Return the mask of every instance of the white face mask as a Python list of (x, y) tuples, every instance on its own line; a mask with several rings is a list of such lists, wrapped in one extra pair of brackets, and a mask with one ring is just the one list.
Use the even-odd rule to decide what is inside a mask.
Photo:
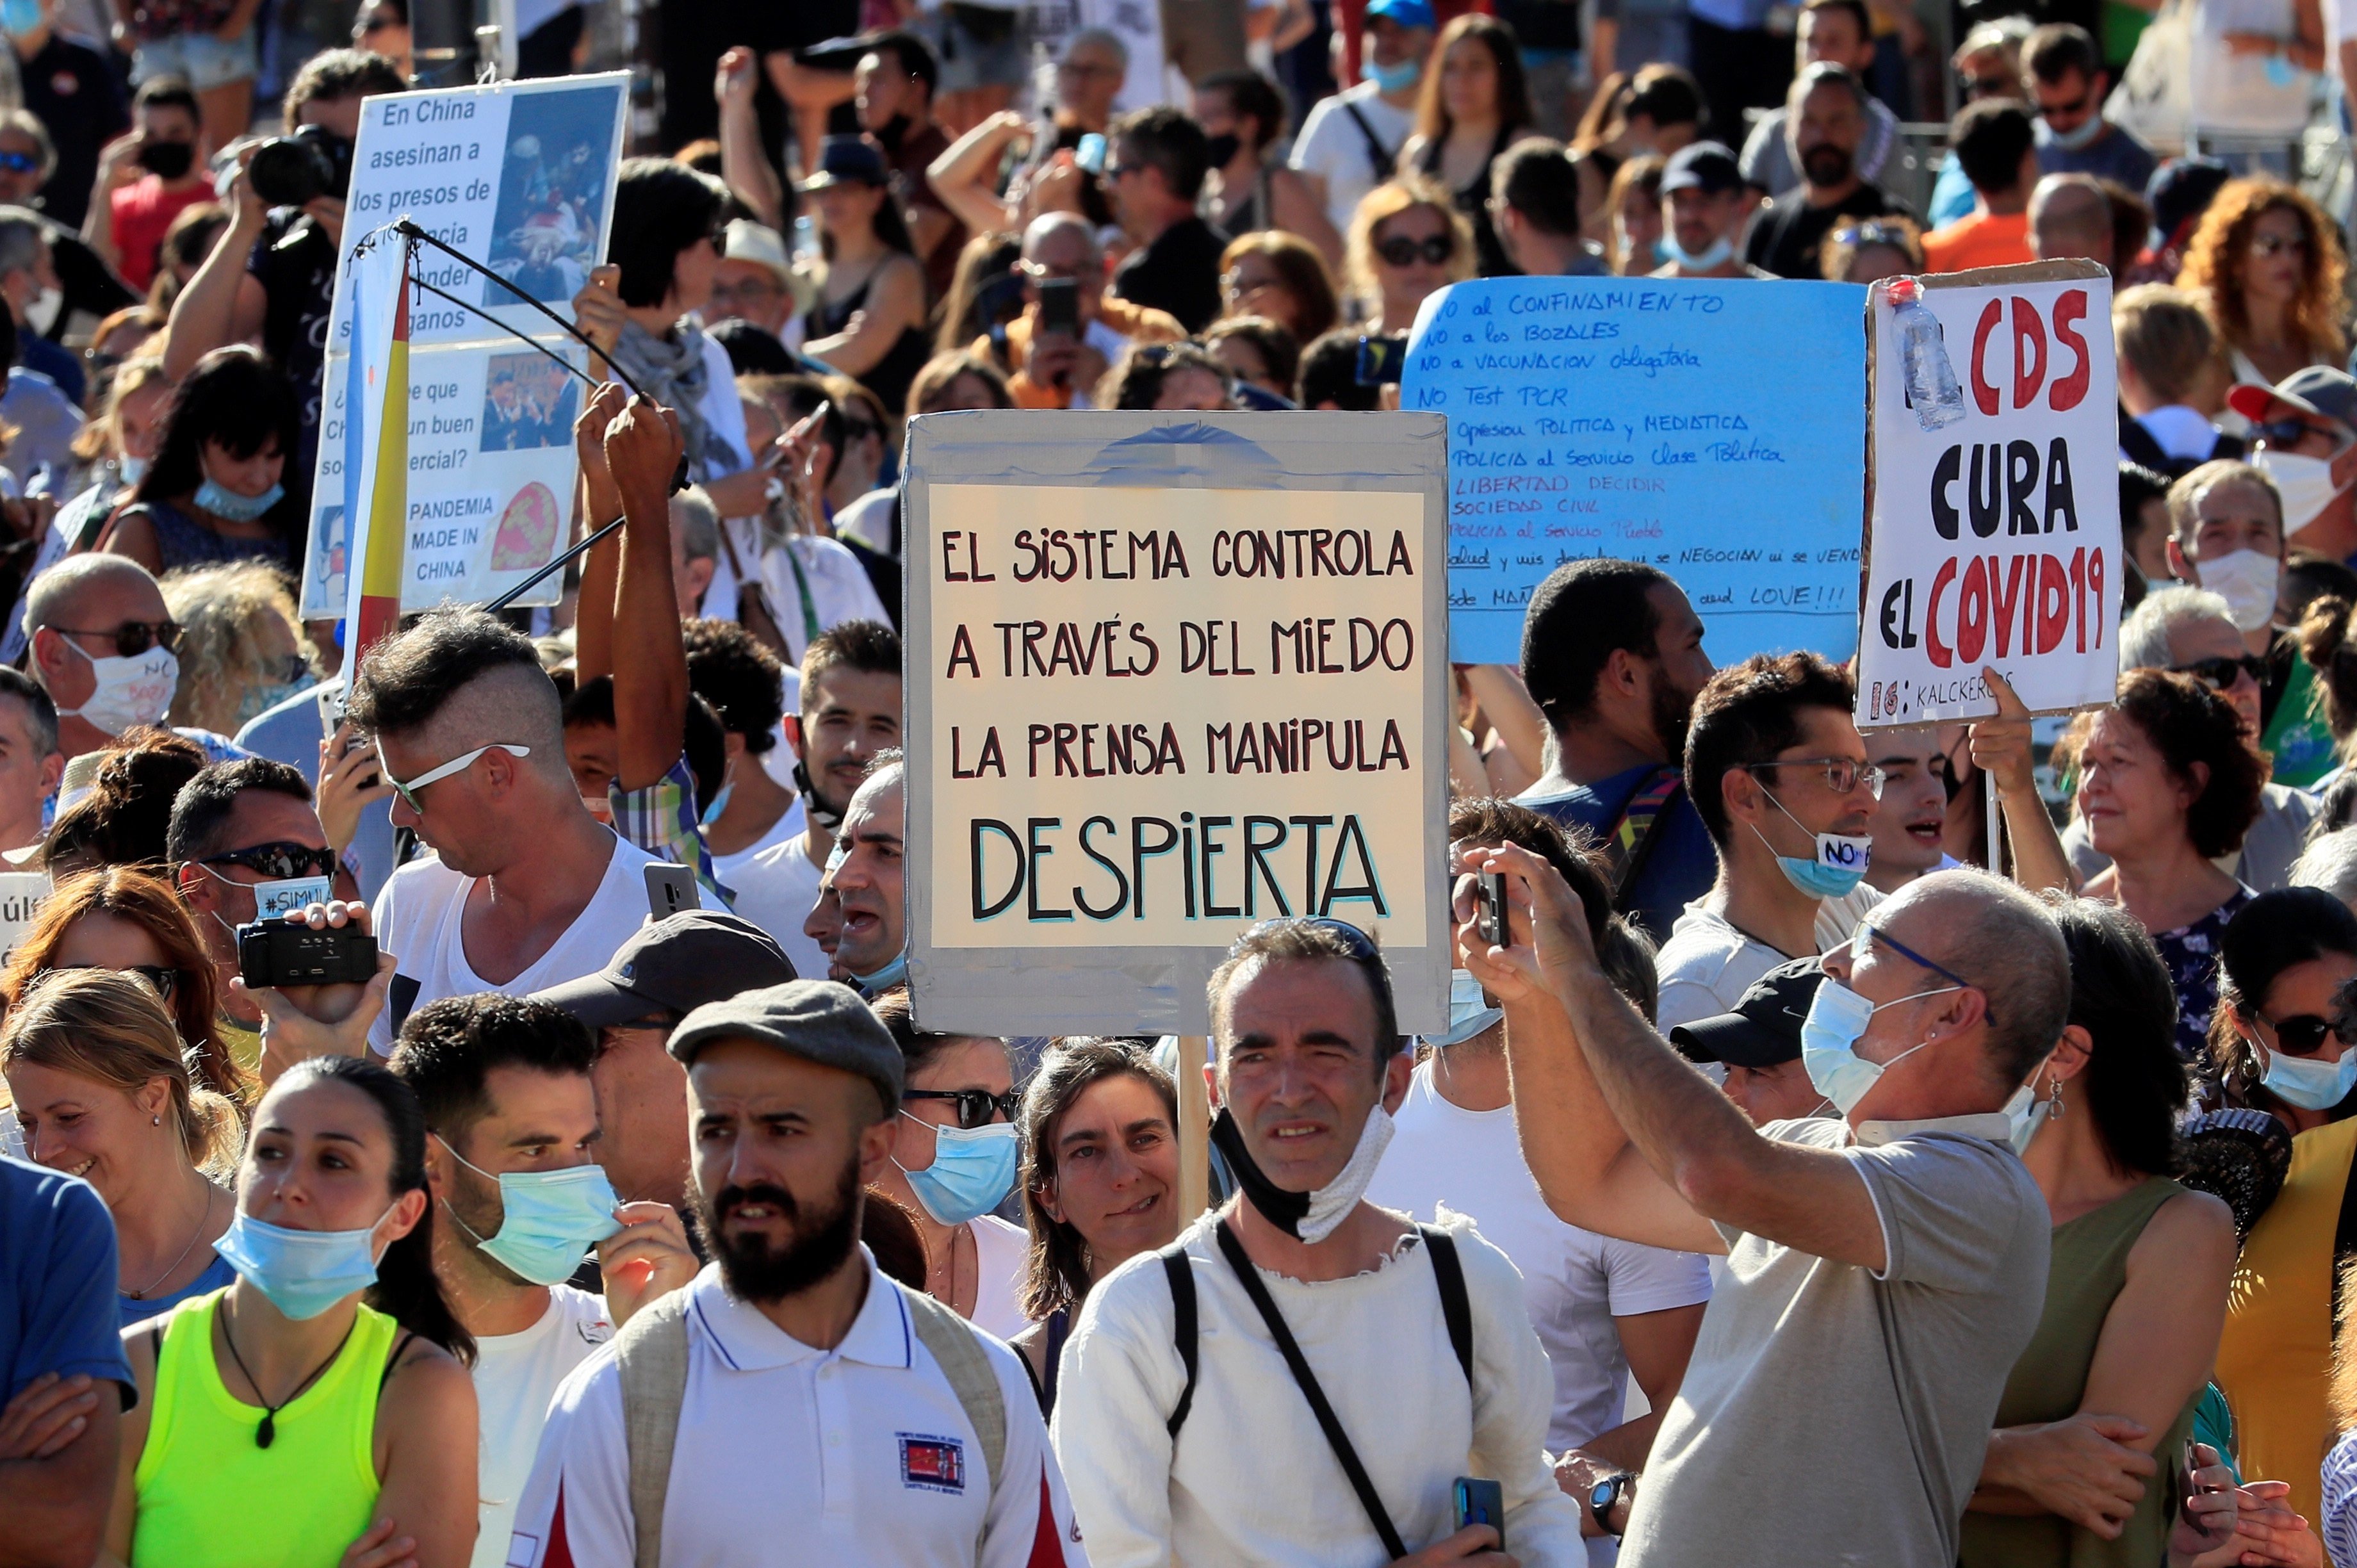
[(161, 722), (176, 692), (179, 667), (175, 653), (158, 646), (135, 657), (89, 655), (70, 636), (63, 640), (90, 664), (96, 684), (91, 695), (77, 708), (59, 707), (59, 717), (79, 716), (109, 736), (118, 736), (131, 727)]
[(27, 323), (37, 333), (47, 337), (55, 326), (63, 302), (62, 292), (58, 286), (52, 285), (40, 289), (27, 307)]
[(2236, 629), (2248, 633), (2268, 626), (2276, 614), (2280, 560), (2248, 549), (2239, 549), (2212, 559), (2204, 559), (2195, 564), (2201, 587), (2222, 596)]
[(2308, 526), (2348, 488), (2334, 483), (2330, 460), (2282, 452), (2262, 446), (2251, 452), (2249, 461), (2272, 479), (2281, 497), (2287, 537)]

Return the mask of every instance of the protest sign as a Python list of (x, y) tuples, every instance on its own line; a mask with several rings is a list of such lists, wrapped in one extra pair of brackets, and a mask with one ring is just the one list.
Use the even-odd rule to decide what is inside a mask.
[(1445, 851), (1448, 794), (1442, 421), (1425, 414), (1058, 413), (987, 411), (929, 415), (911, 423), (907, 453), (908, 928), (914, 1010), (927, 1028), (992, 1034), (1209, 1032), (1205, 983), (1239, 932), (1271, 916), (1324, 914), (1377, 934), (1394, 978), (1402, 1028), (1437, 1029), (1446, 1016), (1450, 946)]
[[(1893, 306), (1889, 284), (1874, 285), (1869, 296), (1871, 444), (1862, 646), (1856, 716), (1860, 727), (1974, 719), (1997, 711), (1982, 670), (1993, 666), (2034, 713), (2063, 712), (2110, 702), (2115, 689), (2121, 562), (2116, 478), (2117, 413), (2109, 275), (2093, 262), (2052, 262), (1922, 278), (1916, 306), (1938, 324), (1924, 327), (1917, 394), (1910, 394), (1905, 336), (1910, 312)], [(1939, 397), (1939, 354), (1947, 360), (1946, 399)]]
[[(372, 232), (404, 215), (569, 320), (572, 300), (605, 253), (627, 111), (625, 72), (368, 97), (362, 106), (322, 384), (321, 435), (300, 602), (306, 618), (343, 616), (353, 512), (345, 477), (367, 461), (368, 419), (352, 417), (354, 333), (351, 252)], [(563, 548), (577, 467), (570, 433), (585, 389), (566, 365), (598, 373), (583, 347), (500, 284), (440, 252), (420, 249), (412, 301), (402, 609), (414, 612), (440, 602), (483, 603), (524, 579)], [(523, 602), (554, 603), (562, 586), (554, 576)]]
[(1860, 389), (1865, 363), (1854, 285), (1519, 276), (1461, 283), (1426, 299), (1409, 339), (1400, 406), (1448, 414), (1451, 654), (1458, 662), (1516, 662), (1528, 596), (1557, 564), (1598, 555), (1656, 564), (1683, 585), (1706, 626), (1710, 655), (1722, 665), (1752, 654), (1811, 648), (1838, 660), (1850, 653), (1857, 618)]
[(51, 878), (44, 872), (0, 872), (0, 963), (4, 963), (38, 917), (41, 905), (52, 890)]

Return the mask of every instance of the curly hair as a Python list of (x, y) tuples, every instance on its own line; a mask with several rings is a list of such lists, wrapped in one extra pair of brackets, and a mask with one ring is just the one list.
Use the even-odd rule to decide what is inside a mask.
[(1477, 261), (1472, 226), (1465, 215), (1458, 209), (1449, 192), (1423, 176), (1402, 174), (1371, 190), (1361, 200), (1352, 216), (1346, 242), (1345, 285), (1351, 295), (1368, 307), (1380, 307), (1383, 294), (1375, 265), (1376, 231), (1394, 217), (1417, 207), (1429, 208), (1443, 217), (1454, 242), (1449, 262), (1449, 281), (1461, 282), (1474, 276)]
[(2306, 245), (2301, 288), (2290, 309), (2288, 324), (2317, 357), (2337, 365), (2347, 358), (2350, 347), (2341, 323), (2348, 264), (2338, 228), (2310, 197), (2287, 183), (2263, 178), (2232, 180), (2221, 188), (2188, 245), (2177, 286), (2203, 294), (2221, 336), (2230, 346), (2249, 340), (2250, 326), (2237, 274), (2259, 219), (2273, 210), (2288, 210), (2298, 216)]
[[(2084, 775), (2081, 759), (2095, 714), (2115, 713), (2134, 724), (2158, 753), (2172, 779), (2199, 791), (2186, 811), (2186, 832), (2196, 852), (2212, 860), (2236, 851), (2259, 811), (2268, 763), (2242, 733), (2240, 718), (2226, 699), (2190, 676), (2156, 668), (2142, 668), (2122, 673), (2112, 704), (2083, 714), (2057, 743), (2053, 752), (2058, 773)], [(2197, 764), (2207, 769), (2206, 781), (2195, 771)]]
[[(171, 725), (234, 734), (255, 714), (245, 711), (248, 694), (291, 679), (302, 679), (317, 672), (307, 654), (296, 602), (278, 569), (252, 559), (174, 571), (159, 584), (171, 615), (185, 629), (178, 651), (182, 671), (168, 714)], [(273, 616), (284, 626), (296, 650), (291, 657), (274, 652), (263, 632)]]
[(2357, 628), (2357, 612), (2349, 601), (2336, 595), (2325, 595), (2309, 604), (2296, 631), (2301, 654), (2319, 676), (2323, 713), (2337, 746), (2345, 742), (2357, 728), (2357, 639), (2351, 636)]

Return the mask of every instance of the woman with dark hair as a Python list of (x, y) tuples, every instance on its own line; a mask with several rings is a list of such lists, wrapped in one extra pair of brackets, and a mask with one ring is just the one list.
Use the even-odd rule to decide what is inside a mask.
[(1021, 1179), (1030, 1246), (1020, 1305), (1034, 1325), (1011, 1340), (1030, 1371), (1045, 1413), (1053, 1414), (1060, 1355), (1074, 1316), (1094, 1284), (1132, 1257), (1167, 1246), (1179, 1232), (1176, 1090), (1144, 1044), (1114, 1038), (1059, 1041), (1044, 1057), (1025, 1092), (1017, 1138), (1025, 1152)]
[(1170, 344), (1133, 345), (1098, 386), (1093, 396), (1097, 407), (1110, 409), (1224, 411), (1236, 407), (1232, 392), (1232, 374), (1226, 361), (1189, 341)]
[(60, 810), (44, 841), (42, 865), (54, 880), (79, 871), (109, 865), (143, 866), (161, 873), (166, 862), (168, 822), (177, 794), (208, 764), (204, 749), (195, 741), (158, 725), (138, 725), (124, 731), (113, 745), (96, 755), (96, 768), (77, 799)]
[(1283, 325), (1270, 318), (1246, 316), (1224, 317), (1207, 329), (1200, 338), (1204, 348), (1228, 366), (1235, 379), (1239, 397), (1247, 396), (1246, 387), (1282, 402), (1262, 404), (1268, 407), (1288, 408), (1298, 374), (1300, 352), (1297, 341)]
[(1209, 138), (1209, 174), (1201, 197), (1202, 217), (1221, 232), (1233, 236), (1264, 231), (1286, 231), (1314, 246), (1330, 266), (1341, 259), (1341, 241), (1324, 207), (1300, 174), (1266, 156), (1286, 130), (1285, 102), (1275, 84), (1253, 70), (1215, 72), (1195, 86), (1194, 114)]
[(174, 392), (154, 460), (133, 491), (133, 501), (110, 521), (97, 548), (137, 561), (156, 576), (184, 566), (258, 558), (292, 572), (296, 540), (304, 525), (281, 482), (285, 464), (296, 448), (298, 410), (296, 395), (284, 376), (252, 348), (233, 346), (209, 352)]
[(873, 1185), (909, 1211), (922, 1239), (927, 1265), (925, 1291), (988, 1333), (1010, 1340), (1030, 1324), (1020, 1300), (1028, 1247), (1025, 1232), (992, 1213), (1014, 1187), (1018, 1165), (1012, 1067), (1003, 1039), (923, 1032), (914, 1023), (905, 988), (895, 987), (876, 999), (873, 1009), (901, 1047), (907, 1079), (888, 1166)]
[(424, 1118), (414, 1092), (377, 1061), (325, 1056), (293, 1068), (262, 1101), (237, 1184), (237, 1213), (216, 1248), (238, 1271), (237, 1283), (124, 1331), (138, 1398), (122, 1422), (122, 1456), (105, 1550), (128, 1568), (273, 1563), (287, 1568), (408, 1563), (419, 1568), (458, 1568), (469, 1560), (478, 1520), (476, 1399), (468, 1369), (473, 1342), (451, 1313), (433, 1270)]
[(1608, 196), (1607, 208), (1611, 227), (1607, 251), (1615, 273), (1627, 277), (1650, 274), (1663, 260), (1656, 252), (1664, 231), (1661, 186), (1666, 171), (1665, 160), (1656, 155), (1639, 155), (1619, 166)]
[(2216, 993), (2214, 955), (2221, 934), (2254, 894), (2212, 862), (2235, 851), (2258, 811), (2266, 768), (2242, 733), (2240, 718), (2225, 699), (2190, 677), (2151, 668), (2123, 674), (2113, 703), (2082, 715), (2056, 749), (2080, 778), (2075, 807), (2091, 841), (2113, 864), (2086, 884), (2086, 895), (2122, 906), (2151, 933), (2174, 981), (2179, 1001), (2178, 1045), (2188, 1060), (2201, 1053)]
[(2174, 1120), (2186, 1094), (2187, 1070), (2174, 1046), (2177, 996), (2153, 942), (2127, 913), (2093, 900), (2058, 900), (2055, 908), (2072, 961), (2072, 1001), (2065, 1031), (2012, 1107), (2017, 1148), (2047, 1200), (2053, 1229), (2044, 1308), (2037, 1332), (2011, 1370), (1961, 1537), (1962, 1568), (2147, 1568), (2161, 1560), (2178, 1502), (2172, 1487), (2143, 1483), (2138, 1454), (2174, 1459), (2190, 1435), (2224, 1312), (2236, 1239), (2225, 1204), (2175, 1182)]
[(2206, 1065), (2218, 1105), (2254, 1108), (2273, 1115), (2297, 1136), (2356, 1112), (2357, 1058), (2333, 1032), (2335, 1001), (2342, 987), (2357, 978), (2357, 915), (2324, 888), (2299, 886), (2267, 892), (2252, 900), (2229, 924), (2219, 945), (2217, 1002), (2208, 1031)]
[(1473, 228), (1479, 276), (1512, 275), (1516, 271), (1496, 237), (1488, 213), (1491, 163), (1517, 142), (1536, 137), (1518, 40), (1511, 26), (1486, 15), (1468, 14), (1448, 24), (1435, 48), (1439, 69), (1426, 71), (1418, 104), (1415, 129), (1402, 147), (1396, 166), (1401, 174), (1417, 173), (1447, 188)]
[(1265, 231), (1232, 239), (1221, 258), (1223, 318), (1257, 316), (1274, 319), (1292, 332), (1297, 343), (1308, 343), (1333, 328), (1340, 311), (1328, 259), (1308, 242), (1292, 234)]
[(823, 145), (818, 171), (795, 188), (812, 198), (825, 263), (817, 302), (805, 317), (804, 354), (866, 384), (888, 410), (903, 409), (913, 377), (928, 360), (926, 280), (904, 218), (891, 193), (887, 166), (878, 149), (858, 136), (829, 136)]

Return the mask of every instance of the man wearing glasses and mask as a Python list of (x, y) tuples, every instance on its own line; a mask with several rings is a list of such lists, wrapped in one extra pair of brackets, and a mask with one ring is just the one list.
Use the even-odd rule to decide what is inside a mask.
[[(70, 557), (36, 578), (27, 596), (26, 623), (30, 629), (31, 673), (57, 706), (59, 752), (68, 761), (107, 746), (127, 728), (161, 723), (176, 692), (179, 668), (174, 650), (180, 637), (155, 578), (140, 564), (123, 556), (95, 553)], [(224, 740), (193, 733), (215, 761), (243, 755)]]
[(1844, 940), (1881, 896), (1864, 882), (1882, 777), (1852, 720), (1853, 687), (1843, 671), (1813, 653), (1800, 652), (1776, 658), (1759, 656), (1716, 673), (1694, 703), (1685, 753), (1686, 789), (1718, 852), (1718, 875), (1709, 891), (1686, 908), (1658, 955), (1661, 1028), (1729, 1013), (1748, 987), (1778, 964), (1824, 951)]
[(2267, 476), (2281, 497), (2285, 542), (2344, 561), (2357, 557), (2357, 381), (2338, 370), (2312, 366), (2298, 371), (2275, 387), (2237, 386), (2227, 394), (2230, 406), (2252, 424), (2251, 464)]

